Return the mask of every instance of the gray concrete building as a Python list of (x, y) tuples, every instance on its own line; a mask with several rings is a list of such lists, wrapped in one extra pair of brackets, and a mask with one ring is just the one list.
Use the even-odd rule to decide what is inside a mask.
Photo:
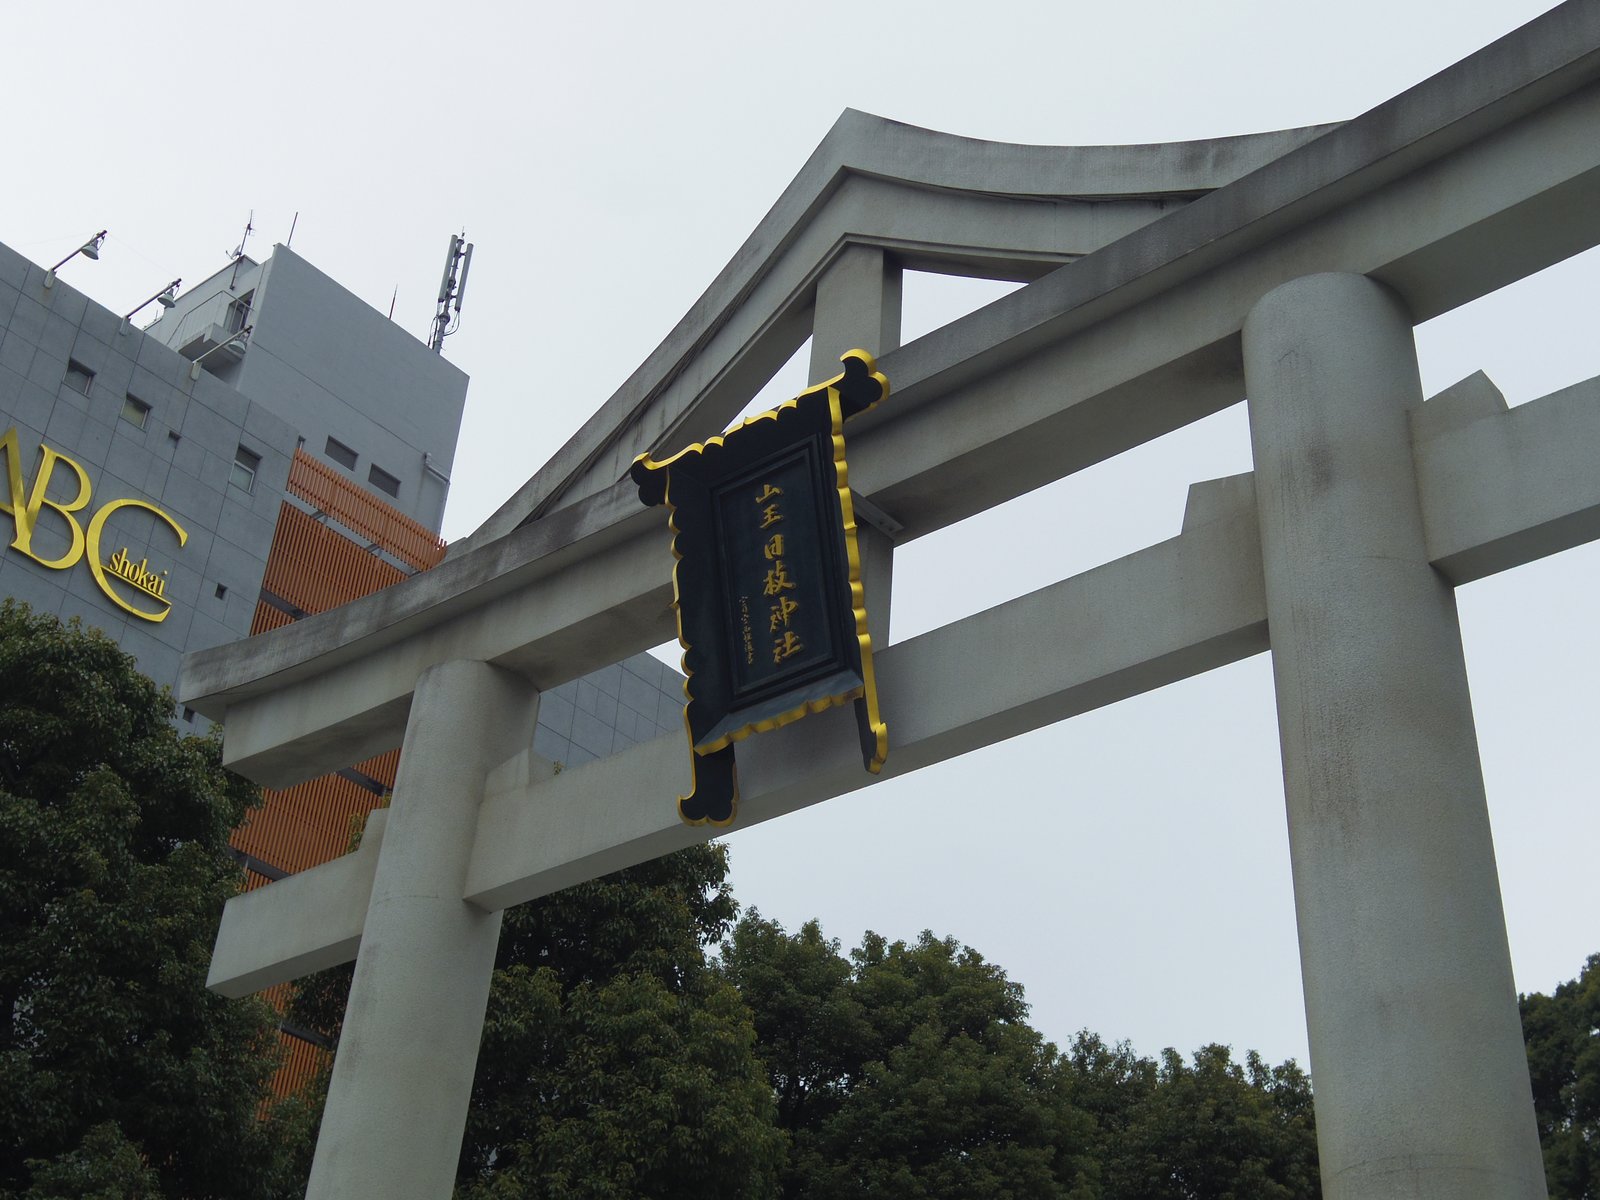
[[(176, 305), (147, 328), (147, 333), (246, 395), (260, 397), (296, 429), (307, 451), (337, 465), (355, 481), (432, 530), (441, 524), (469, 380), (464, 372), (285, 246), (277, 245), (263, 263), (244, 256), (176, 297)], [(237, 338), (248, 327), (249, 339)]]
[[(21, 598), (37, 610), (82, 620), (109, 633), (158, 683), (174, 683), (182, 653), (247, 636), (298, 432), (279, 413), (203, 370), (194, 378), (190, 362), (59, 280), (47, 288), (45, 270), (0, 245), (0, 435), (5, 436), (6, 476), (0, 495), (8, 514), (0, 560), (0, 595)], [(119, 553), (162, 579), (161, 597), (103, 569)]]
[[(142, 331), (27, 260), (0, 244), (0, 432), (7, 475), (0, 481), (0, 594), (107, 631), (157, 683), (175, 684), (182, 654), (248, 636), (282, 505), (294, 506), (337, 529), (338, 519), (285, 489), (296, 449), (336, 468), (348, 481), (432, 531), (439, 529), (469, 380), (466, 374), (283, 245), (260, 264), (244, 256), (178, 297), (176, 306)], [(549, 696), (536, 735), (540, 754), (576, 766), (681, 726), (681, 678), (657, 660), (640, 654), (559, 688)], [(113, 558), (149, 574), (146, 586), (107, 567)], [(382, 557), (409, 574), (414, 569), (389, 554)], [(339, 530), (368, 549), (359, 530)]]

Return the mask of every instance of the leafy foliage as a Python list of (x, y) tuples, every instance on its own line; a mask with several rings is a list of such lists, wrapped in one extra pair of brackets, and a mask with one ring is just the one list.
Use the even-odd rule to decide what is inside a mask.
[(1236, 1065), (1225, 1046), (1204, 1047), (1189, 1064), (1169, 1050), (1159, 1063), (1081, 1033), (1065, 1056), (1027, 1025), (1023, 990), (974, 950), (925, 932), (915, 944), (891, 943), (869, 932), (848, 960), (812, 921), (793, 935), (752, 913), (739, 923), (723, 951), (723, 968), (753, 1010), (760, 1054), (778, 1101), (778, 1120), (793, 1144), (782, 1182), (785, 1197), (1023, 1197), (1119, 1200), (1299, 1200), (1319, 1195), (1309, 1081), (1293, 1063), (1270, 1069), (1254, 1053)]
[(723, 952), (723, 968), (755, 1013), (760, 1051), (778, 1100), (780, 1124), (793, 1140), (782, 1193), (790, 1197), (1061, 1197), (1094, 1195), (1085, 1151), (1092, 1131), (1090, 1120), (1071, 1104), (1055, 1050), (1027, 1025), (1021, 989), (975, 951), (926, 933), (913, 945), (869, 935), (847, 961), (812, 921), (792, 936), (753, 913), (741, 921)]
[(169, 722), (172, 704), (107, 637), (6, 601), (0, 615), (0, 923), (0, 1196), (267, 1197), (284, 1193), (295, 1132), (285, 1123), (258, 1119), (276, 1056), (273, 1013), (262, 1003), (225, 1000), (203, 987), (222, 903), (237, 890), (239, 870), (226, 853), (227, 835), (257, 797), (253, 788), (221, 768), (218, 740), (180, 737)]
[(703, 947), (723, 936), (734, 914), (724, 847), (700, 845), (506, 912), (463, 1153), (462, 1200), (507, 1196), (755, 1198), (771, 1194), (783, 1143), (772, 1124), (772, 1100), (754, 1054), (754, 1032), (737, 992), (707, 968)]
[[(459, 1169), (457, 1196), (464, 1200), (536, 1196), (564, 1200), (635, 1197), (757, 1200), (773, 1194), (784, 1141), (772, 1122), (773, 1100), (756, 1058), (750, 1016), (733, 988), (706, 966), (705, 947), (726, 933), (734, 914), (723, 847), (700, 845), (506, 911)], [(296, 1019), (334, 1035), (349, 974), (328, 972), (312, 983), (296, 1006)]]
[(32, 1160), (27, 1164), (34, 1170), (32, 1183), (24, 1200), (139, 1200), (160, 1195), (160, 1183), (136, 1145), (129, 1141), (115, 1122), (107, 1122), (90, 1128), (76, 1149), (50, 1160)]
[(1595, 1200), (1600, 1197), (1600, 954), (1590, 956), (1578, 979), (1557, 986), (1553, 995), (1534, 994), (1520, 997), (1523, 1031), (1528, 1054), (1537, 1123), (1544, 1156), (1549, 1189), (1552, 1200)]
[(1108, 1047), (1094, 1034), (1079, 1033), (1068, 1053), (1076, 1100), (1094, 1116), (1098, 1132), (1096, 1154), (1106, 1200), (1304, 1200), (1321, 1195), (1309, 1078), (1291, 1061), (1273, 1069), (1251, 1051), (1242, 1065), (1233, 1061), (1228, 1047), (1212, 1044), (1197, 1050), (1188, 1064), (1175, 1050), (1165, 1050), (1159, 1061), (1136, 1056), (1126, 1044)]

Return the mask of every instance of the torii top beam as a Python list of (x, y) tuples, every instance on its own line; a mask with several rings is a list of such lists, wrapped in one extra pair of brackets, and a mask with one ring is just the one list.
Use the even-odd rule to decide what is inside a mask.
[[(1187, 183), (1219, 182), (1271, 147), (1298, 146), (937, 332), (880, 358), (896, 387), (895, 403), (863, 418), (852, 436), (852, 485), (905, 528), (899, 541), (932, 531), (1241, 400), (1239, 329), (1254, 300), (1289, 278), (1320, 270), (1373, 276), (1400, 293), (1418, 323), (1600, 242), (1600, 8), (1571, 2), (1346, 125), (1253, 143), (1192, 144), (1187, 156), (1224, 165)], [(189, 655), (179, 687), (186, 703), (229, 725), (226, 761), (266, 784), (287, 784), (398, 744), (414, 679), (427, 664), (463, 654), (513, 668), (545, 689), (668, 639), (667, 566), (650, 521), (633, 506), (626, 483), (602, 486), (601, 443), (622, 463), (684, 430), (713, 433), (731, 398), (735, 354), (707, 349), (725, 334), (758, 358), (763, 337), (733, 330), (743, 310), (735, 290), (710, 317), (688, 319), (669, 340), (694, 340), (699, 355), (665, 345), (606, 408), (615, 436), (578, 435), (567, 463), (490, 522), (469, 548), (430, 572), (354, 603), (249, 641)], [(826, 215), (855, 177), (832, 149), (812, 162), (785, 198), (816, 194)], [(827, 227), (808, 270), (795, 270), (782, 295), (801, 294), (842, 236), (810, 208), (810, 220), (779, 221), (792, 248), (816, 227)], [(921, 159), (915, 188), (929, 190), (940, 136), (883, 125), (904, 142), (896, 160)], [(1049, 150), (995, 147), (974, 156), (992, 164), (1011, 152), (1043, 163)], [(869, 119), (846, 115), (843, 140), (862, 143)], [(733, 290), (749, 282), (731, 265), (720, 281)], [(678, 396), (640, 412), (640, 395)], [(944, 204), (987, 200), (929, 191)], [(758, 324), (794, 308), (774, 300)], [(581, 590), (566, 566), (585, 562)], [(1019, 240), (1043, 254), (1038, 233)]]

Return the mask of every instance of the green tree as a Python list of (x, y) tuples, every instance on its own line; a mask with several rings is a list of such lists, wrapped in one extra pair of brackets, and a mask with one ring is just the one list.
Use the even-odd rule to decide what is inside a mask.
[(836, 940), (824, 939), (817, 921), (809, 921), (793, 936), (752, 910), (734, 929), (722, 955), (722, 968), (751, 1010), (757, 1041), (757, 1051), (775, 1095), (778, 1123), (792, 1137), (805, 1137), (843, 1104), (877, 1040), (854, 990), (854, 975)]
[(811, 922), (794, 935), (752, 913), (741, 922), (723, 951), (723, 967), (753, 1010), (763, 1058), (792, 1147), (783, 1187), (788, 1198), (1093, 1197), (1093, 1169), (1086, 1157), (1093, 1123), (1070, 1102), (1067, 1079), (1055, 1050), (1027, 1025), (1022, 989), (975, 951), (927, 932), (910, 945), (868, 933), (848, 962)]
[(1552, 1200), (1595, 1200), (1600, 1197), (1600, 956), (1590, 956), (1578, 979), (1558, 985), (1553, 995), (1536, 994), (1521, 996), (1519, 1003), (1532, 1083), (1536, 1116)]
[(1080, 1032), (1069, 1051), (1075, 1100), (1094, 1116), (1098, 1132), (1097, 1155), (1105, 1200), (1308, 1200), (1321, 1194), (1309, 1078), (1291, 1061), (1273, 1069), (1251, 1051), (1242, 1065), (1233, 1061), (1228, 1047), (1212, 1044), (1195, 1051), (1189, 1064), (1173, 1049), (1164, 1050), (1159, 1062), (1136, 1056), (1126, 1044), (1108, 1048), (1097, 1036)]
[[(461, 1200), (647, 1198), (755, 1200), (774, 1194), (785, 1142), (773, 1122), (773, 1099), (755, 1055), (750, 1016), (734, 988), (708, 967), (704, 948), (724, 936), (734, 916), (725, 848), (708, 845), (691, 848), (506, 911), (459, 1167), (457, 1195)], [(305, 988), (296, 1018), (335, 1036), (349, 975), (328, 973)]]
[(1269, 1068), (1253, 1053), (1237, 1064), (1224, 1046), (1205, 1046), (1188, 1062), (1170, 1050), (1158, 1062), (1084, 1032), (1062, 1055), (1029, 1026), (1022, 988), (976, 951), (926, 932), (912, 945), (868, 933), (849, 958), (810, 921), (794, 934), (752, 912), (739, 922), (723, 949), (722, 965), (753, 1012), (760, 1052), (791, 1147), (782, 1195), (799, 1200), (826, 1197), (1062, 1197), (1122, 1200), (1306, 1200), (1320, 1195), (1309, 1080), (1292, 1062)]
[(237, 889), (241, 873), (227, 853), (227, 836), (257, 797), (253, 788), (221, 768), (217, 738), (180, 737), (170, 722), (172, 704), (107, 637), (7, 601), (0, 609), (0, 973), (0, 1197), (262, 1197), (286, 1194), (298, 1129), (289, 1121), (261, 1119), (276, 1055), (275, 1017), (262, 1002), (225, 1000), (203, 986), (221, 907)]

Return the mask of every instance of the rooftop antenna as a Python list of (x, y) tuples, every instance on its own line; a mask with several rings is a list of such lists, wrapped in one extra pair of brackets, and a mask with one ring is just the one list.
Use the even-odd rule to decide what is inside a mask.
[(249, 214), (239, 245), (232, 251), (230, 256), (233, 262), (234, 268), (230, 284), (230, 290), (236, 287), (240, 261), (244, 256), (245, 248), (248, 238), (253, 232), (253, 208)]
[(460, 236), (452, 234), (440, 287), (429, 343), (430, 349), (442, 354), (443, 339), (458, 330), (473, 248), (472, 243), (465, 243), (464, 230)]

